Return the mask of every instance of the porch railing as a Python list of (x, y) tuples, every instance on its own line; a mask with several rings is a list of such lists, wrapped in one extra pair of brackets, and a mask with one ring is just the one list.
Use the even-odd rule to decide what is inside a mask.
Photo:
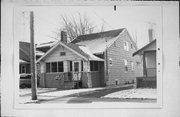
[[(59, 79), (62, 79), (63, 77), (64, 81), (76, 81), (73, 77), (73, 72), (62, 72), (64, 73), (60, 73), (56, 76), (58, 80)], [(80, 79), (81, 80), (84, 72), (76, 72), (75, 74), (79, 75), (80, 74), (81, 74)]]

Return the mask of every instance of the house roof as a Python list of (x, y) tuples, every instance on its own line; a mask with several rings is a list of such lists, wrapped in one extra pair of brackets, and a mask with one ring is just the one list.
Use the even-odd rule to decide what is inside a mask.
[(21, 42), (23, 41), (19, 42), (19, 55), (20, 59), (28, 62), (30, 61), (30, 43), (26, 42)]
[[(24, 42), (20, 41), (19, 44), (19, 56), (20, 60), (27, 61), (25, 62), (30, 62), (30, 43), (28, 42)], [(36, 49), (36, 56), (40, 56), (44, 55), (44, 52), (41, 51)]]
[(41, 52), (46, 52), (58, 42), (59, 41), (52, 41), (48, 42), (39, 44), (36, 45), (36, 50), (43, 51)]
[(67, 48), (71, 51), (83, 58), (88, 60), (92, 60), (103, 61), (105, 60), (99, 58), (92, 54), (88, 48), (82, 45), (75, 44), (71, 43), (66, 43), (59, 41), (59, 42), (55, 44), (57, 45), (55, 45), (49, 50), (41, 57), (36, 61), (38, 62), (44, 58), (52, 51), (56, 48), (59, 44)]
[[(85, 35), (81, 35), (79, 36), (70, 43), (76, 43), (84, 41), (88, 41), (96, 39), (108, 38), (109, 40), (111, 38), (116, 37), (126, 28), (122, 28), (120, 29), (112, 30), (103, 32), (95, 33), (93, 33)], [(110, 37), (109, 39), (108, 37)]]
[(115, 42), (113, 41), (116, 41), (121, 34), (127, 29), (124, 28), (120, 28), (122, 29), (113, 30), (97, 33), (90, 34), (86, 35), (79, 36), (74, 40), (70, 43), (81, 44), (79, 45), (84, 45), (90, 49), (93, 53), (94, 54), (96, 54), (104, 52), (106, 49), (107, 48)]
[[(156, 44), (156, 39), (154, 40), (140, 49), (133, 53), (133, 57), (134, 56), (138, 54), (142, 54), (143, 50), (144, 51), (154, 44)], [(155, 46), (156, 48), (156, 45)]]

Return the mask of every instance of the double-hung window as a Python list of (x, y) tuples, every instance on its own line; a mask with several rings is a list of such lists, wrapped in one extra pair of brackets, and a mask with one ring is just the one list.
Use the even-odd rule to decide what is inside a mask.
[(125, 58), (124, 60), (124, 65), (125, 71), (128, 71), (128, 62)]
[(129, 45), (127, 41), (124, 41), (124, 50), (129, 51)]

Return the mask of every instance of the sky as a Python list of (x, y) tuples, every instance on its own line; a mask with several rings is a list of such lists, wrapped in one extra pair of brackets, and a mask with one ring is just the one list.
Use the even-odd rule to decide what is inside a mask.
[(34, 12), (34, 34), (35, 42), (38, 43), (42, 43), (56, 40), (50, 37), (56, 37), (56, 34), (53, 32), (57, 32), (60, 27), (62, 27), (62, 22), (61, 15), (72, 16), (76, 18), (78, 13), (82, 14), (86, 14), (89, 19), (90, 23), (91, 22), (98, 27), (99, 29), (103, 23), (105, 27), (105, 31), (116, 29), (124, 28), (128, 28), (127, 29), (132, 37), (137, 37), (137, 42), (138, 48), (140, 48), (145, 45), (149, 42), (148, 33), (148, 28), (153, 27), (155, 30), (155, 36), (159, 37), (160, 32), (161, 18), (161, 8), (158, 6), (117, 6), (115, 12), (113, 6), (49, 6), (51, 7), (45, 6), (40, 6), (36, 7), (22, 7), (22, 9), (21, 10), (26, 12), (20, 14), (21, 18), (20, 24), (22, 28), (17, 30), (22, 30), (22, 35), (20, 40), (23, 41), (28, 41), (28, 43), (30, 39), (29, 32), (29, 10), (35, 11)]

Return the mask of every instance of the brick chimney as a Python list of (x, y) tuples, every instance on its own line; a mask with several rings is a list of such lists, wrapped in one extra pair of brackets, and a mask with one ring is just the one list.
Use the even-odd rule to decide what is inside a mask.
[(67, 43), (67, 33), (65, 31), (61, 31), (61, 41), (65, 43)]
[(153, 29), (148, 29), (149, 41), (150, 42), (154, 41), (153, 40), (153, 32), (154, 34)]

